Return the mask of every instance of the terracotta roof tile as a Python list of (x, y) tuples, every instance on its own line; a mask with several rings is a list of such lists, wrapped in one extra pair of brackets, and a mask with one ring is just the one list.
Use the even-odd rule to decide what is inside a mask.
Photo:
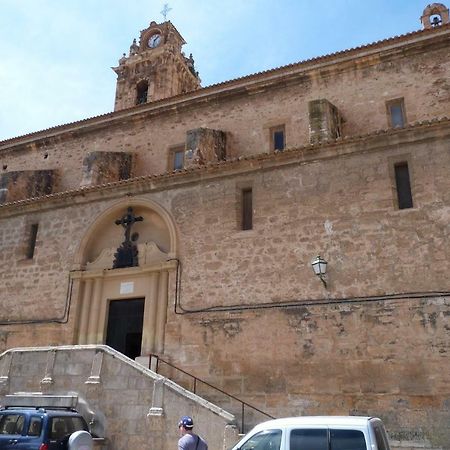
[(97, 191), (116, 187), (129, 185), (150, 180), (156, 180), (167, 179), (173, 177), (181, 177), (190, 173), (201, 173), (212, 167), (221, 167), (225, 165), (230, 165), (237, 164), (243, 161), (262, 160), (277, 158), (281, 157), (287, 154), (303, 152), (325, 147), (341, 145), (353, 142), (357, 142), (375, 137), (381, 134), (402, 134), (411, 130), (431, 126), (438, 123), (450, 123), (450, 117), (442, 117), (426, 121), (422, 121), (410, 124), (403, 128), (376, 130), (378, 131), (357, 136), (351, 136), (316, 144), (308, 144), (298, 147), (288, 148), (280, 152), (261, 153), (245, 156), (239, 156), (229, 160), (212, 163), (202, 166), (158, 174), (151, 174), (123, 180), (91, 186), (84, 186), (76, 189), (59, 192), (39, 197), (35, 197), (6, 203), (0, 204), (0, 209), (17, 206), (21, 206), (37, 202), (59, 198), (69, 197), (87, 192)]

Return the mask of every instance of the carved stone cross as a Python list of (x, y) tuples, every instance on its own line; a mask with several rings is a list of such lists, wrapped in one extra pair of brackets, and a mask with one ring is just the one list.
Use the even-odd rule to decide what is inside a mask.
[(119, 219), (118, 218), (115, 222), (116, 225), (122, 225), (122, 226), (125, 230), (125, 241), (123, 242), (130, 242), (131, 240), (131, 229), (132, 225), (136, 222), (143, 221), (143, 217), (141, 216), (135, 216), (133, 212), (133, 208), (132, 207), (128, 207), (127, 209), (127, 213)]
[(114, 256), (113, 268), (135, 267), (139, 265), (138, 260), (138, 249), (135, 241), (137, 240), (138, 234), (134, 233), (132, 237), (131, 232), (131, 227), (137, 222), (143, 221), (143, 216), (135, 216), (132, 207), (128, 207), (126, 214), (119, 219), (115, 220), (115, 224), (123, 227), (125, 231), (125, 238), (121, 245), (117, 250)]

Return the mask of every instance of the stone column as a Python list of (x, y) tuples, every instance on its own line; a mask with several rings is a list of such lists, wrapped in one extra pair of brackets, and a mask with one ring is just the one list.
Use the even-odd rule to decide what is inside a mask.
[(81, 304), (81, 309), (79, 322), (78, 341), (79, 344), (86, 344), (87, 340), (88, 325), (89, 319), (89, 315), (91, 302), (93, 279), (85, 279), (84, 282), (84, 286)]
[(159, 278), (159, 272), (154, 272), (149, 275), (147, 293), (145, 298), (145, 302), (143, 324), (143, 333), (141, 349), (141, 354), (144, 356), (154, 352), (155, 348), (155, 332), (157, 316), (157, 305)]
[(157, 301), (157, 316), (155, 334), (155, 349), (158, 354), (163, 352), (164, 344), (164, 340), (165, 326), (167, 317), (168, 295), (168, 271), (162, 271), (160, 274), (160, 278)]
[(87, 336), (86, 343), (89, 344), (95, 344), (99, 343), (99, 332), (100, 334), (99, 325), (99, 316), (100, 312), (103, 282), (103, 278), (96, 278), (94, 284), (93, 295), (92, 295)]

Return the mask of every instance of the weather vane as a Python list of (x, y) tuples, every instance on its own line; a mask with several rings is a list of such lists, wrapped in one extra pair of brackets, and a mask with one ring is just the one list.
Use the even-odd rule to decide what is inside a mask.
[(169, 7), (168, 3), (165, 3), (162, 11), (161, 12), (162, 16), (163, 14), (164, 20), (165, 21), (167, 20), (167, 16), (168, 12), (172, 10), (173, 9)]

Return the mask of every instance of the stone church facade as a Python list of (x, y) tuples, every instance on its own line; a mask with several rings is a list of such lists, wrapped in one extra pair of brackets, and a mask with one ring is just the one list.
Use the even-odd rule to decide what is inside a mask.
[[(148, 367), (152, 354), (273, 416), (348, 414), (379, 416), (384, 420), (394, 442), (449, 449), (450, 392), (449, 333), (450, 111), (450, 27), (447, 7), (434, 2), (422, 12), (422, 30), (371, 44), (202, 88), (192, 55), (186, 57), (181, 51), (184, 40), (171, 22), (151, 23), (118, 62), (115, 112), (0, 142), (0, 351), (26, 347), (70, 346), (86, 349), (105, 344)], [(20, 353), (5, 352), (0, 373), (0, 394), (31, 390), (31, 380), (13, 388), (8, 370)], [(112, 438), (121, 426), (110, 420), (104, 433), (113, 448), (126, 448)], [(311, 264), (319, 254), (328, 264), (324, 277), (316, 277)], [(165, 374), (191, 390), (192, 386), (167, 368)]]

